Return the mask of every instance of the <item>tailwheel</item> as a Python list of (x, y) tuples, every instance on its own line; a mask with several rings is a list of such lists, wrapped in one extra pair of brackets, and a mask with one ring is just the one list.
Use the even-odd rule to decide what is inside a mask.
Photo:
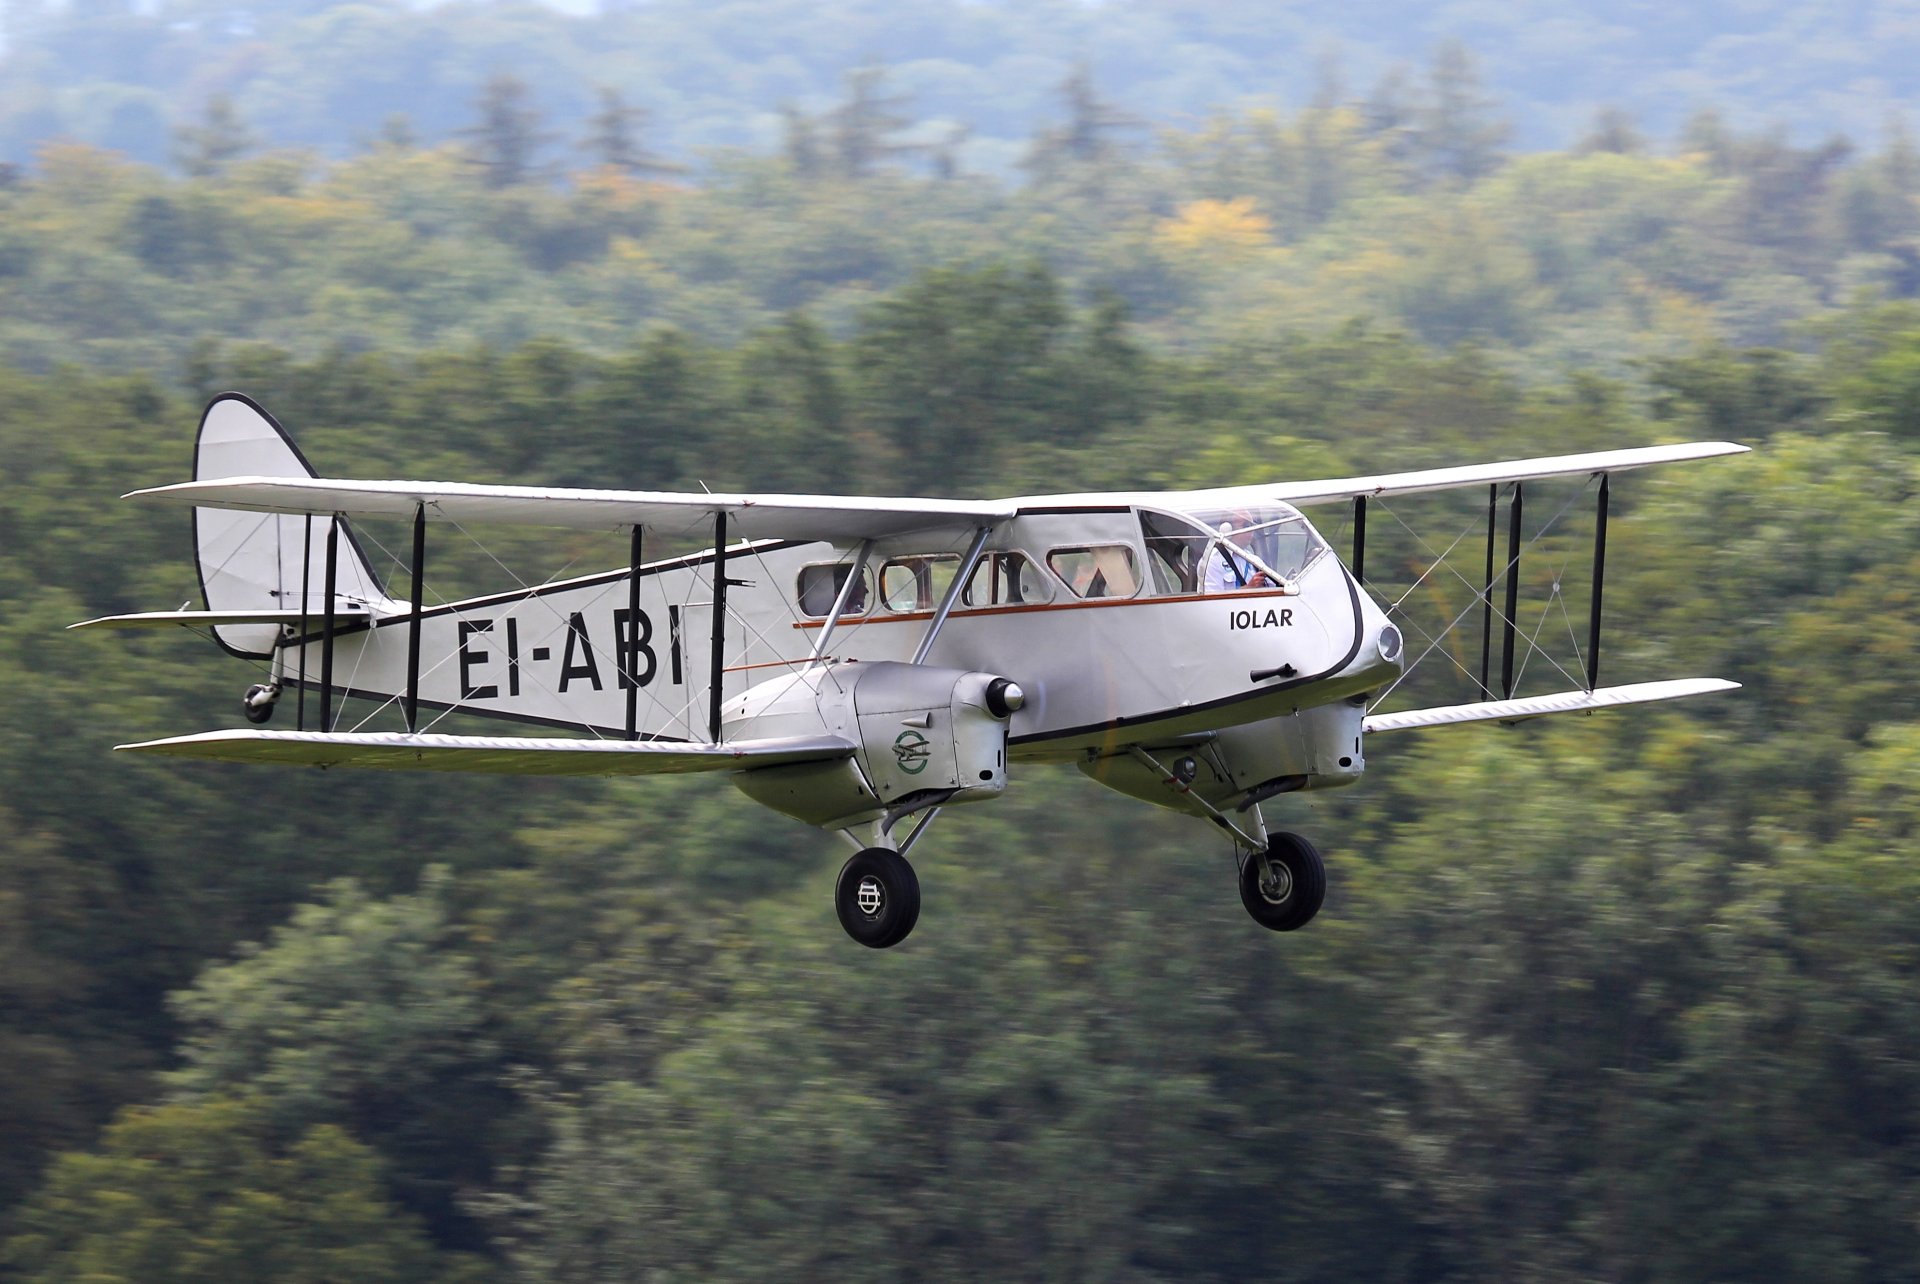
[(835, 902), (841, 924), (854, 940), (871, 948), (889, 948), (904, 939), (916, 924), (920, 906), (920, 889), (910, 862), (893, 850), (875, 847), (859, 851), (845, 863), (836, 881)]
[(1322, 907), (1326, 886), (1324, 864), (1317, 850), (1304, 837), (1289, 833), (1270, 834), (1265, 862), (1251, 855), (1241, 865), (1239, 882), (1242, 901), (1251, 916), (1261, 925), (1275, 931), (1290, 931), (1305, 926)]

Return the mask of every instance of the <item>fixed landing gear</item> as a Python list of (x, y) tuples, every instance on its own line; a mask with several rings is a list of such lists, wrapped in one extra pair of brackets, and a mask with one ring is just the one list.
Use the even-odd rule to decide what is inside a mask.
[(242, 711), (248, 722), (255, 725), (262, 725), (270, 720), (281, 694), (281, 687), (276, 684), (256, 684), (249, 687), (243, 696)]
[(1317, 850), (1304, 837), (1289, 833), (1271, 833), (1263, 861), (1259, 855), (1249, 855), (1240, 865), (1239, 885), (1242, 902), (1254, 920), (1272, 931), (1290, 931), (1305, 926), (1321, 908), (1326, 888), (1325, 866)]
[(888, 848), (872, 847), (858, 852), (844, 864), (836, 882), (835, 903), (841, 924), (854, 940), (873, 949), (888, 948), (904, 940), (916, 924), (920, 906), (920, 891), (917, 877), (906, 857)]

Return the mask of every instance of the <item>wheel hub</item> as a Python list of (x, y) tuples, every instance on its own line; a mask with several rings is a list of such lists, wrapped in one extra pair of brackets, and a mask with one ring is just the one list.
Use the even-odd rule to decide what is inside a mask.
[(1259, 887), (1262, 898), (1275, 905), (1283, 904), (1291, 897), (1293, 890), (1293, 878), (1290, 870), (1279, 861), (1269, 860), (1267, 875), (1260, 880)]
[(862, 878), (856, 889), (855, 902), (860, 912), (870, 918), (878, 916), (884, 904), (885, 898), (883, 889), (878, 879), (870, 875)]

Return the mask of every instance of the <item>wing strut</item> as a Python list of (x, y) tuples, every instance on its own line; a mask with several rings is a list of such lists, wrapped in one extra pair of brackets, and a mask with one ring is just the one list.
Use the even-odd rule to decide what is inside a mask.
[(911, 663), (920, 665), (924, 660), (978, 564), (985, 544), (992, 528), (984, 525), (978, 529), (972, 542), (916, 650)]
[(336, 615), (336, 600), (339, 521), (329, 519), (324, 580), (325, 606), (323, 626), (322, 665), (319, 716), (321, 732), (332, 731), (332, 692)]
[(715, 515), (714, 603), (712, 615), (710, 696), (709, 705), (710, 740), (717, 745), (720, 740), (724, 677), (724, 650), (727, 577), (726, 570), (727, 517), (724, 508)]
[(868, 538), (862, 541), (858, 547), (851, 572), (837, 594), (830, 613), (822, 625), (811, 658), (817, 662), (825, 659), (829, 642), (853, 595), (861, 586), (865, 569), (869, 560), (874, 541)]
[(1486, 697), (1491, 700), (1492, 692), (1489, 684), (1490, 672), (1492, 618), (1492, 590), (1494, 578), (1494, 561), (1499, 484), (1495, 483), (1489, 486), (1487, 517), (1488, 521), (1482, 598), (1483, 612), (1483, 642), (1479, 673), (1479, 686)]
[(307, 677), (307, 651), (306, 640), (308, 633), (311, 567), (312, 517), (308, 515), (303, 518), (303, 567), (298, 634), (300, 641), (298, 663), (299, 667), (296, 697), (296, 729), (304, 732)]
[(416, 506), (413, 524), (410, 595), (412, 616), (409, 627), (407, 681), (404, 709), (406, 726), (410, 734), (417, 730), (418, 699), (426, 519), (424, 502)]
[(621, 650), (621, 663), (625, 670), (626, 695), (625, 718), (625, 734), (628, 741), (638, 741), (638, 703), (639, 693), (638, 666), (640, 619), (640, 590), (644, 526), (638, 522), (631, 528), (627, 636)]
[(1353, 542), (1352, 571), (1355, 580), (1364, 585), (1365, 581), (1364, 568), (1367, 509), (1367, 496), (1357, 494), (1354, 498), (1353, 518), (1354, 530)]
[(1601, 633), (1603, 585), (1609, 502), (1609, 476), (1602, 472), (1599, 483), (1597, 505), (1596, 528), (1587, 666), (1587, 691), (1592, 693), (1597, 685)]
[(1521, 514), (1523, 510), (1521, 490), (1522, 481), (1513, 483), (1513, 499), (1507, 500), (1507, 618), (1500, 634), (1500, 690), (1505, 699), (1513, 700), (1513, 635), (1519, 631), (1519, 613), (1521, 609)]
[(1511, 698), (1514, 684), (1513, 662), (1517, 627), (1518, 598), (1523, 510), (1523, 483), (1515, 480), (1509, 507), (1508, 560), (1505, 572), (1505, 611), (1504, 615), (1502, 675), (1504, 698)]

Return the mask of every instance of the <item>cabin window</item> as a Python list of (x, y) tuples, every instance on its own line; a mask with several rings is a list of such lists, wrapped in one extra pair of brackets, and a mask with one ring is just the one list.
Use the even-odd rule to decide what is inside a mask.
[(881, 602), (889, 611), (904, 613), (935, 610), (957, 574), (960, 562), (958, 555), (941, 554), (896, 558), (884, 564), (880, 572)]
[(965, 605), (973, 607), (1048, 603), (1055, 597), (1054, 581), (1038, 563), (1023, 551), (994, 552), (982, 558), (969, 582), (963, 598)]
[(1211, 533), (1188, 519), (1168, 514), (1143, 511), (1140, 516), (1147, 555), (1148, 572), (1154, 595), (1171, 596), (1197, 593), (1203, 560), (1213, 540)]
[(1078, 597), (1089, 599), (1133, 597), (1140, 587), (1132, 548), (1121, 544), (1098, 545), (1059, 548), (1048, 552), (1048, 564)]
[[(816, 618), (823, 618), (829, 615), (841, 589), (847, 582), (854, 569), (852, 565), (843, 563), (807, 565), (799, 571), (797, 595), (801, 614)], [(863, 566), (860, 581), (851, 592), (845, 611), (846, 616), (860, 616), (866, 614), (870, 597), (871, 575)]]

